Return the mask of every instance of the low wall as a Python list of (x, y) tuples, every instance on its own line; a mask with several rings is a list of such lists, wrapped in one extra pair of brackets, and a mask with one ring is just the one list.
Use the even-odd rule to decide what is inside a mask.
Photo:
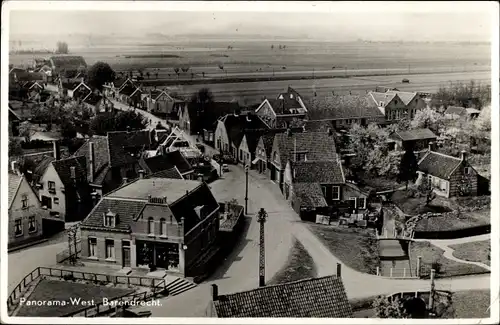
[(479, 226), (461, 229), (445, 231), (420, 231), (414, 230), (414, 239), (451, 239), (468, 237), (481, 235), (491, 233), (491, 225), (483, 225)]

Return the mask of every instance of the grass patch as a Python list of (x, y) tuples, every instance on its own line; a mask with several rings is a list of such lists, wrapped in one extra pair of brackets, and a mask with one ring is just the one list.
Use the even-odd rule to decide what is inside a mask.
[(455, 318), (486, 318), (490, 317), (490, 311), (487, 310), (490, 305), (490, 292), (487, 290), (478, 290), (476, 291), (461, 291), (453, 293), (452, 299), (455, 310)]
[(395, 178), (376, 177), (372, 175), (360, 175), (359, 179), (361, 179), (363, 184), (373, 188), (377, 191), (381, 191), (392, 190), (400, 187), (405, 184), (402, 184), (398, 183)]
[(462, 259), (468, 261), (479, 262), (490, 266), (489, 252), (490, 254), (490, 243), (490, 240), (480, 241), (460, 244), (448, 246), (454, 250), (453, 255), (457, 258)]
[[(80, 310), (88, 306), (81, 303), (72, 304), (70, 299), (76, 299), (81, 298), (81, 301), (92, 301), (96, 304), (100, 303), (104, 297), (110, 299), (118, 297), (134, 292), (135, 290), (131, 289), (107, 287), (81, 283), (76, 283), (57, 280), (51, 280), (43, 279), (36, 287), (32, 293), (28, 298), (26, 303), (21, 306), (17, 316), (46, 317), (60, 317), (66, 314)], [(40, 306), (27, 305), (27, 301), (48, 302)], [(54, 305), (48, 306), (49, 301), (65, 302), (67, 304)]]
[(430, 202), (427, 206), (425, 197), (412, 197), (409, 191), (404, 190), (400, 190), (392, 193), (391, 199), (405, 214), (412, 215), (416, 215), (426, 213), (443, 213), (452, 211), (449, 207), (448, 208), (449, 204), (446, 199), (441, 197), (437, 197)]
[(317, 274), (314, 262), (312, 258), (301, 243), (299, 241), (295, 240), (290, 257), (285, 267), (273, 277), (269, 284), (278, 284), (296, 281), (304, 279), (313, 278), (317, 276)]
[(453, 213), (437, 216), (433, 216), (419, 220), (415, 228), (415, 231), (422, 232), (451, 231), (458, 230), (488, 225), (490, 224), (489, 211), (487, 213), (480, 211), (475, 212)]
[(421, 241), (417, 242), (410, 243), (410, 260), (412, 269), (416, 269), (417, 257), (422, 255), (422, 273), (426, 274), (430, 273), (431, 265), (436, 262), (440, 265), (440, 270), (436, 270), (436, 277), (441, 277), (460, 276), (464, 275), (488, 273), (490, 271), (478, 266), (469, 264), (456, 262), (446, 258), (443, 255), (444, 251), (437, 247), (426, 241)]
[(332, 226), (327, 226), (315, 224), (309, 224), (311, 230), (328, 248), (333, 254), (349, 267), (364, 273), (376, 274), (376, 268), (379, 264), (378, 243), (373, 232), (365, 229), (347, 228), (340, 228)]

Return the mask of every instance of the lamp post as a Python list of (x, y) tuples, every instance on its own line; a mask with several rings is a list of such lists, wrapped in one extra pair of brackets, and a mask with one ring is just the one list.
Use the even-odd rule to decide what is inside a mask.
[(260, 225), (260, 242), (259, 249), (260, 247), (259, 262), (259, 286), (261, 287), (265, 286), (265, 246), (264, 229), (264, 225), (266, 221), (267, 217), (267, 212), (263, 209), (265, 208), (261, 208), (258, 214), (257, 220)]
[[(74, 225), (76, 226), (73, 226), (67, 230), (68, 240), (69, 252), (69, 256), (70, 262), (74, 265), (76, 262), (78, 250), (77, 249), (77, 238), (78, 225)], [(71, 247), (73, 241), (74, 249), (74, 254), (73, 256)]]
[(246, 181), (245, 198), (245, 214), (248, 214), (248, 177), (249, 167), (247, 164), (245, 167)]

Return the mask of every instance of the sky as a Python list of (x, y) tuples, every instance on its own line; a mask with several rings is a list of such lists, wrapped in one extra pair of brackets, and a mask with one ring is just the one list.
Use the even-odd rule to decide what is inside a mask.
[[(352, 6), (337, 7), (333, 6), (326, 10), (310, 12), (311, 6), (293, 7), (294, 13), (282, 5), (267, 8), (261, 5), (244, 12), (241, 7), (221, 8), (228, 11), (221, 11), (217, 7), (180, 7), (181, 11), (173, 11), (156, 3), (156, 7), (136, 7), (126, 11), (117, 11), (128, 6), (108, 1), (109, 5), (118, 4), (114, 7), (105, 7), (115, 11), (93, 11), (64, 7), (52, 11), (49, 5), (41, 10), (12, 10), (10, 14), (10, 38), (41, 35), (60, 35), (77, 34), (138, 36), (155, 33), (167, 35), (197, 34), (202, 35), (210, 34), (239, 35), (254, 34), (300, 38), (307, 37), (341, 41), (362, 39), (371, 40), (453, 41), (489, 41), (491, 26), (490, 7), (478, 3), (472, 7), (458, 2), (449, 7), (435, 8), (431, 5), (409, 6), (398, 7), (392, 4), (384, 3), (375, 6), (365, 3)], [(185, 11), (199, 8), (204, 11)]]

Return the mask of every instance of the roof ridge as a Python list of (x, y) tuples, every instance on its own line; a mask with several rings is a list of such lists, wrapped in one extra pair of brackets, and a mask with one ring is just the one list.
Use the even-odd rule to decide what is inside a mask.
[(123, 201), (140, 202), (148, 203), (148, 201), (147, 199), (131, 198), (114, 196), (114, 197), (105, 196), (100, 200), (106, 200)]
[(284, 283), (280, 283), (271, 285), (267, 285), (265, 286), (239, 292), (227, 294), (219, 295), (222, 296), (226, 296), (240, 294), (248, 292), (253, 292), (267, 289), (268, 288), (281, 287), (286, 285), (295, 284), (306, 282), (310, 282), (314, 280), (320, 280), (328, 278), (340, 279), (342, 281), (340, 277), (338, 277), (335, 275), (329, 275), (325, 276), (319, 277), (314, 278), (314, 277), (303, 279), (298, 280)]
[(430, 151), (429, 153), (433, 153), (446, 157), (451, 158), (456, 160), (461, 161), (461, 158), (457, 157), (456, 157), (442, 153), (434, 151)]

